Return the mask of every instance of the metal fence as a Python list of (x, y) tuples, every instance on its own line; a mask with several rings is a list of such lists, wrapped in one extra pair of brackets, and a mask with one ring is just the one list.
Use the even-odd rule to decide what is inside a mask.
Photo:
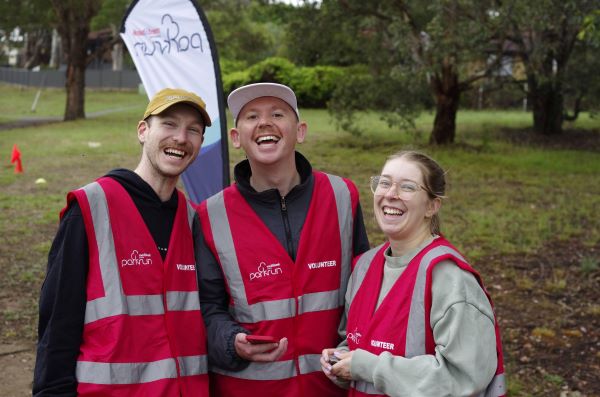
[[(21, 69), (5, 67), (0, 67), (0, 81), (11, 84), (36, 87), (65, 87), (65, 70), (49, 70), (33, 71), (25, 69)], [(128, 70), (116, 71), (101, 69), (87, 69), (85, 75), (86, 87), (94, 88), (113, 89), (138, 89), (141, 82), (136, 70)]]

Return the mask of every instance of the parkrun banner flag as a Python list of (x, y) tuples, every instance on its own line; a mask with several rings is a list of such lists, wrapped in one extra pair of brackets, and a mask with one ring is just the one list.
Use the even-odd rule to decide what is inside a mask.
[(181, 88), (196, 93), (205, 101), (212, 125), (206, 129), (204, 140), (200, 154), (193, 164), (188, 167), (182, 177), (188, 196), (193, 202), (198, 203), (216, 193), (229, 184), (229, 167), (226, 124), (221, 78), (216, 47), (206, 17), (194, 0), (134, 0), (125, 15), (121, 29), (121, 36), (131, 55), (149, 98), (164, 88)]

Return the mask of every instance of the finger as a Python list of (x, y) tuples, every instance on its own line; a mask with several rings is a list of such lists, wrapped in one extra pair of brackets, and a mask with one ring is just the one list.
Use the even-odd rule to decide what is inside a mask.
[(252, 355), (251, 361), (264, 362), (270, 362), (275, 361), (283, 355), (287, 349), (287, 338), (282, 338), (278, 346), (273, 350), (268, 352), (258, 353)]
[(330, 374), (331, 372), (331, 365), (322, 357), (320, 358), (320, 363), (323, 371), (327, 374)]
[(335, 350), (334, 348), (330, 348), (326, 349), (323, 349), (322, 354), (322, 358), (326, 361), (328, 361), (330, 355), (332, 355)]

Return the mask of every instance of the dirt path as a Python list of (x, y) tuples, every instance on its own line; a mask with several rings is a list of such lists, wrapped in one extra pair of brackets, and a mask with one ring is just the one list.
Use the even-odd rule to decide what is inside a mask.
[(0, 396), (5, 397), (16, 397), (31, 396), (31, 389), (32, 375), (35, 361), (34, 346), (19, 345), (13, 344), (0, 344)]

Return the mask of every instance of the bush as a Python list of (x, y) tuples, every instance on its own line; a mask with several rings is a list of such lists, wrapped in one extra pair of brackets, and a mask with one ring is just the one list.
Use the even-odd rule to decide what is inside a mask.
[(345, 77), (346, 73), (345, 68), (332, 66), (298, 67), (285, 58), (272, 57), (258, 63), (244, 70), (226, 73), (224, 70), (223, 83), (223, 88), (226, 95), (238, 87), (248, 84), (262, 82), (273, 82), (290, 86), (296, 94), (300, 107), (325, 108), (335, 89)]
[(314, 67), (303, 67), (296, 69), (291, 78), (290, 85), (295, 91), (299, 102), (303, 107), (318, 108), (325, 108), (334, 91), (344, 77), (345, 73), (343, 68), (334, 66), (316, 66)]
[(268, 58), (252, 66), (248, 70), (249, 77), (251, 83), (260, 82), (273, 82), (288, 85), (290, 85), (290, 78), (296, 68), (296, 66), (290, 61), (284, 58), (272, 57), (273, 58)]
[(228, 96), (230, 92), (239, 87), (249, 83), (250, 80), (248, 70), (243, 70), (229, 73), (222, 76), (223, 90), (225, 96)]

